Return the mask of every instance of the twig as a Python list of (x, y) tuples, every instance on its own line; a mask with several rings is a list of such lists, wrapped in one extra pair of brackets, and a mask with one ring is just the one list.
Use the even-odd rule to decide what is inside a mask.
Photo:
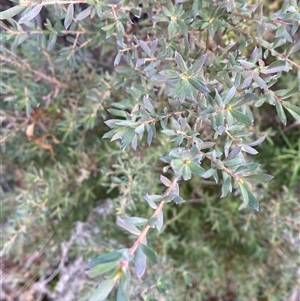
[(167, 118), (171, 117), (175, 115), (180, 115), (186, 112), (186, 110), (183, 110), (179, 111), (171, 112), (160, 118), (159, 117), (155, 117), (144, 121), (142, 121), (138, 124), (145, 124), (154, 123), (160, 120), (160, 119)]
[[(151, 226), (147, 224), (133, 245), (129, 250), (129, 254), (133, 255), (138, 247), (141, 245), (148, 232)], [(170, 194), (174, 187), (177, 183), (179, 179), (175, 177), (172, 181), (171, 184), (168, 188), (165, 193), (165, 196), (167, 196)], [(152, 216), (152, 218), (156, 217), (162, 209), (164, 204), (165, 204), (165, 199), (163, 199), (158, 206)]]
[(16, 66), (21, 69), (23, 70), (27, 70), (26, 69), (32, 72), (36, 75), (48, 81), (53, 84), (57, 85), (59, 87), (63, 88), (67, 88), (68, 86), (69, 85), (60, 82), (55, 78), (49, 76), (45, 74), (40, 71), (32, 69), (30, 65), (24, 61), (20, 62), (19, 61), (10, 59), (10, 58), (0, 54), (0, 60), (4, 61)]
[[(236, 178), (237, 177), (236, 174), (233, 173), (230, 169), (225, 166), (222, 167), (224, 168), (220, 169), (224, 171), (228, 174), (233, 178)], [(213, 163), (216, 164), (216, 160), (214, 159), (210, 156), (204, 152), (200, 151), (201, 155), (202, 154)]]
[(40, 2), (38, 1), (28, 1), (24, 0), (26, 1), (21, 1), (21, 6), (28, 7), (28, 6), (45, 5), (62, 4), (68, 4), (87, 3), (87, 1), (85, 0), (44, 0)]

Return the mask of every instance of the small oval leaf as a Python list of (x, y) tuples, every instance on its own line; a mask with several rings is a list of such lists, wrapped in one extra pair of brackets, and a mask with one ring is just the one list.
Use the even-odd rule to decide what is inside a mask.
[(20, 18), (19, 22), (18, 23), (20, 24), (28, 22), (35, 18), (40, 12), (43, 7), (43, 4), (39, 4), (39, 5), (34, 6), (27, 14)]
[(12, 7), (4, 11), (0, 12), (0, 20), (5, 20), (13, 17), (25, 9), (26, 8), (18, 5), (13, 7)]
[(90, 298), (89, 301), (102, 301), (106, 300), (107, 296), (109, 295), (113, 288), (115, 284), (115, 283), (114, 279), (107, 279), (99, 285), (97, 289), (95, 290), (93, 294)]
[(64, 22), (64, 26), (67, 30), (68, 28), (71, 24), (73, 19), (74, 13), (74, 4), (72, 3), (68, 6)]
[(157, 257), (155, 252), (150, 248), (146, 245), (145, 244), (141, 244), (141, 246), (140, 246), (143, 252), (151, 262), (155, 264), (156, 262), (157, 264)]
[(143, 276), (146, 270), (147, 262), (147, 257), (143, 251), (142, 250), (140, 245), (137, 249), (135, 257), (135, 269), (136, 275), (140, 278)]
[(76, 17), (76, 19), (77, 21), (82, 20), (86, 18), (90, 15), (92, 8), (92, 6), (89, 6), (89, 7), (79, 13)]

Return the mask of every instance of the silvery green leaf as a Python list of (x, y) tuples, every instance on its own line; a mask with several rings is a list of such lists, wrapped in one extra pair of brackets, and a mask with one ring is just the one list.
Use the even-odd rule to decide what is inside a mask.
[(224, 167), (224, 163), (218, 159), (217, 158), (214, 162), (217, 169), (223, 169)]
[(230, 113), (230, 110), (226, 110), (225, 115), (227, 126), (230, 127), (233, 125), (234, 121), (233, 115)]
[(243, 84), (242, 83), (242, 88), (246, 88), (251, 84), (253, 77), (253, 72), (249, 72), (245, 78)]
[(177, 19), (177, 24), (183, 36), (187, 36), (188, 34), (188, 28), (184, 21), (183, 21), (179, 19)]
[(115, 66), (119, 65), (121, 59), (123, 55), (123, 52), (119, 50), (116, 57), (115, 56), (114, 65)]
[(261, 98), (257, 101), (256, 102), (254, 105), (256, 107), (261, 107), (265, 102), (267, 100), (266, 97), (259, 97)]
[(289, 55), (295, 52), (300, 50), (300, 41), (299, 39), (296, 43), (292, 44), (288, 51), (287, 50), (288, 55)]
[(62, 17), (63, 19), (63, 15), (64, 13), (62, 7), (62, 5), (58, 3), (55, 3), (54, 6), (55, 16), (56, 16), (61, 19)]
[[(122, 126), (133, 127), (138, 126), (138, 123), (133, 121), (127, 120), (118, 120), (116, 124)], [(108, 123), (106, 122), (105, 122), (106, 124)]]
[(205, 170), (199, 165), (194, 163), (190, 163), (189, 166), (190, 170), (191, 168), (192, 173), (198, 176), (203, 176), (205, 172)]
[(165, 163), (170, 163), (172, 159), (172, 158), (168, 156), (164, 156), (160, 158), (161, 161)]
[(216, 173), (216, 169), (210, 169), (206, 171), (202, 176), (202, 177), (206, 179), (207, 178), (211, 177), (212, 176)]
[(49, 37), (49, 39), (47, 47), (47, 51), (50, 52), (52, 50), (56, 43), (58, 34), (56, 32), (52, 32)]
[(72, 3), (68, 6), (64, 22), (64, 26), (67, 30), (68, 28), (71, 24), (73, 20), (74, 12), (74, 4)]
[(250, 190), (248, 186), (246, 184), (245, 187), (247, 191), (249, 200), (248, 202), (249, 206), (256, 210), (257, 211), (259, 211), (259, 204), (256, 197), (254, 195)]
[[(224, 123), (224, 114), (223, 110), (221, 110), (217, 113), (216, 118), (216, 127), (223, 127)], [(224, 133), (223, 132), (223, 130), (222, 130), (220, 134)]]
[(156, 39), (152, 41), (151, 44), (150, 49), (151, 47), (151, 55), (154, 55), (155, 52), (157, 47), (158, 39)]
[(172, 17), (174, 11), (171, 12), (167, 7), (163, 6), (162, 5), (162, 10), (165, 15), (170, 18)]
[(90, 14), (93, 6), (90, 6), (88, 7), (79, 13), (76, 17), (76, 19), (77, 21), (82, 20), (88, 17)]
[[(124, 135), (128, 133), (128, 129), (126, 128), (118, 128), (113, 130), (114, 134), (113, 136), (112, 134), (111, 141), (114, 141), (119, 139), (122, 139)], [(111, 131), (109, 132), (102, 137), (104, 138), (109, 138), (110, 134), (111, 136)]]
[(260, 144), (265, 140), (266, 136), (262, 136), (262, 137), (252, 142), (247, 144), (249, 146), (255, 146)]
[(216, 143), (214, 142), (199, 142), (201, 143), (197, 143), (197, 146), (199, 150), (205, 149), (213, 147)]
[(143, 251), (142, 250), (140, 245), (137, 249), (135, 256), (135, 271), (138, 278), (141, 278), (144, 274), (146, 270), (147, 262), (147, 257)]
[(13, 17), (22, 11), (25, 10), (25, 7), (17, 5), (18, 6), (14, 6), (4, 11), (0, 12), (0, 20), (5, 20)]
[(102, 301), (106, 300), (106, 299), (112, 290), (115, 284), (115, 280), (113, 279), (108, 279), (104, 281), (103, 281), (94, 292), (93, 294), (88, 301)]
[(169, 179), (162, 175), (160, 175), (160, 180), (165, 186), (169, 187), (171, 185), (171, 181)]
[(149, 217), (148, 224), (150, 227), (154, 227), (156, 222), (157, 222), (158, 219), (155, 217), (151, 217), (150, 219)]
[(221, 190), (222, 188), (222, 193), (221, 198), (226, 197), (229, 191), (230, 191), (231, 183), (231, 178), (229, 175), (223, 183), (222, 186)]
[(196, 89), (201, 92), (201, 93), (206, 94), (210, 91), (209, 90), (205, 85), (199, 78), (200, 77), (196, 77), (192, 78), (188, 78), (189, 83)]
[[(282, 99), (286, 99), (296, 94), (297, 93), (299, 93), (300, 91), (299, 87), (296, 87), (292, 89), (289, 89), (279, 90), (274, 93)], [(286, 104), (290, 104), (286, 102), (284, 102), (284, 106), (286, 107)]]
[[(134, 135), (131, 141), (131, 145), (134, 150), (138, 149), (137, 148), (138, 143), (137, 136), (138, 135)], [(122, 141), (123, 143), (123, 138)], [(124, 148), (123, 149), (124, 151)]]
[(151, 57), (151, 51), (148, 45), (142, 40), (139, 41), (140, 46), (145, 53), (150, 57)]
[(181, 71), (181, 72), (185, 73), (187, 71), (187, 67), (186, 64), (183, 59), (181, 55), (177, 52), (175, 52), (175, 60), (178, 66)]
[(264, 69), (263, 73), (269, 74), (274, 73), (283, 72), (281, 71), (286, 71), (287, 69), (287, 62), (285, 61), (277, 61), (275, 62), (274, 62), (266, 68)]
[(156, 135), (156, 129), (154, 124), (150, 124), (150, 127), (148, 131), (147, 140), (148, 145), (152, 145), (151, 144), (153, 137), (157, 136)]
[(253, 148), (252, 147), (247, 145), (243, 145), (242, 148), (242, 150), (252, 155), (254, 155), (258, 154), (258, 151)]
[(144, 132), (145, 125), (143, 124), (139, 125), (136, 129), (135, 127), (135, 132), (136, 134), (140, 134)]
[(148, 246), (142, 243), (140, 246), (143, 252), (147, 257), (153, 264), (157, 263), (157, 257), (155, 252)]
[(193, 97), (193, 87), (189, 84), (188, 80), (182, 79), (180, 80), (179, 80), (175, 87), (173, 91), (174, 91), (174, 95), (179, 98), (179, 99), (182, 103), (186, 98), (191, 97)]
[(241, 174), (247, 172), (251, 172), (257, 169), (260, 165), (257, 163), (251, 162), (253, 163), (244, 164), (238, 167), (238, 168), (235, 173), (236, 175)]
[(178, 121), (173, 117), (171, 117), (171, 121), (172, 125), (175, 129), (176, 130), (180, 130), (181, 128), (181, 127)]
[(120, 260), (123, 256), (123, 253), (126, 251), (123, 249), (116, 251), (110, 253), (104, 254), (96, 258), (89, 261), (87, 265), (87, 268), (90, 269), (96, 266), (97, 265), (109, 262), (112, 262)]
[(43, 4), (39, 4), (39, 5), (34, 6), (28, 13), (21, 17), (18, 23), (20, 24), (29, 22), (30, 21), (33, 19), (39, 14), (43, 7)]
[(92, 268), (88, 269), (85, 273), (89, 278), (94, 278), (99, 276), (103, 274), (116, 268), (119, 264), (120, 260), (116, 260), (118, 261), (111, 261), (103, 263), (98, 264), (96, 265)]
[(285, 112), (284, 112), (282, 104), (278, 101), (276, 101), (275, 104), (277, 113), (279, 117), (281, 122), (285, 125), (286, 125), (287, 120)]
[(236, 87), (234, 86), (232, 86), (228, 92), (224, 100), (223, 99), (223, 104), (225, 105), (229, 103), (230, 101), (234, 96), (236, 92)]
[(225, 106), (223, 106), (223, 102), (222, 98), (219, 93), (217, 89), (215, 89), (215, 101), (218, 106), (222, 108)]
[(256, 68), (256, 64), (255, 64), (251, 62), (240, 59), (237, 61), (240, 62), (241, 65), (246, 69), (252, 69)]
[(125, 277), (123, 272), (119, 283), (117, 294), (116, 301), (129, 301), (128, 290), (127, 288), (128, 284), (127, 276)]
[(185, 180), (190, 180), (192, 176), (192, 173), (189, 165), (184, 165), (182, 171), (182, 178)]
[(243, 176), (243, 180), (253, 183), (264, 183), (268, 182), (273, 179), (273, 176), (266, 174), (254, 174), (247, 176)]
[[(297, 15), (298, 15), (298, 20), (295, 20), (293, 23), (291, 30), (291, 34), (293, 37), (298, 30), (299, 28), (299, 21), (298, 21), (300, 18), (299, 12)], [(298, 46), (296, 50), (294, 50), (294, 52), (298, 50), (299, 49)]]
[(168, 203), (173, 201), (176, 196), (173, 194), (168, 194), (168, 195), (164, 197), (165, 202), (167, 202)]
[(251, 55), (251, 62), (256, 63), (259, 58), (259, 49), (256, 47), (255, 47)]
[(193, 65), (191, 69), (193, 75), (198, 75), (198, 73), (202, 70), (203, 66), (207, 60), (208, 56), (206, 52), (205, 54), (198, 58), (194, 64)]
[(238, 146), (234, 148), (229, 154), (226, 158), (224, 162), (225, 164), (225, 162), (233, 159), (241, 152), (242, 146)]
[(177, 204), (180, 204), (186, 202), (179, 196), (175, 196), (173, 201)]
[(145, 107), (150, 113), (155, 114), (155, 110), (151, 102), (148, 97), (144, 96), (143, 101)]
[(150, 195), (146, 194), (143, 198), (145, 199), (150, 207), (154, 209), (157, 209), (157, 203), (156, 205), (155, 201), (159, 201), (163, 198), (162, 197), (161, 195)]
[(148, 222), (149, 221), (145, 218), (137, 217), (123, 217), (122, 219), (127, 223), (131, 224), (135, 226), (142, 226), (147, 224)]
[(169, 39), (172, 39), (175, 35), (177, 32), (177, 24), (175, 20), (171, 20), (173, 21), (170, 21), (168, 27), (168, 31)]
[(253, 78), (254, 80), (259, 86), (260, 87), (263, 89), (268, 89), (268, 86), (264, 80), (255, 72), (253, 74)]
[(161, 230), (163, 226), (163, 210), (161, 209), (156, 216), (157, 220), (155, 223), (155, 227), (156, 227), (158, 231), (162, 231)]
[(212, 107), (216, 106), (214, 105), (214, 101), (212, 97), (209, 93), (207, 93), (203, 95), (205, 96), (205, 97), (209, 102)]
[(235, 109), (231, 109), (233, 110), (230, 110), (230, 112), (238, 121), (243, 123), (247, 125), (251, 125), (252, 123), (251, 119), (246, 115)]
[(229, 152), (229, 150), (233, 142), (232, 139), (231, 140), (228, 136), (225, 141), (224, 147), (224, 151), (225, 157), (228, 156)]
[(168, 136), (172, 136), (177, 135), (175, 131), (174, 130), (164, 129), (166, 130), (162, 130), (161, 132)]
[(253, 99), (255, 95), (254, 93), (249, 93), (245, 94), (242, 100), (237, 102), (232, 105), (232, 106), (236, 108), (237, 107), (238, 107), (242, 106), (246, 104), (252, 100), (253, 100)]
[(216, 112), (217, 111), (213, 108), (210, 108), (206, 109), (201, 112), (200, 117), (203, 117), (201, 116), (206, 117), (208, 115), (210, 115)]
[(247, 206), (249, 202), (249, 198), (247, 190), (244, 185), (245, 184), (238, 183), (238, 186), (241, 192), (243, 200), (243, 208), (247, 207)]
[(171, 193), (175, 195), (176, 196), (180, 195), (179, 194), (179, 186), (177, 182), (173, 187), (171, 191)]
[(224, 161), (224, 165), (227, 167), (231, 167), (239, 165), (244, 161), (240, 158), (235, 158), (227, 161)]
[(169, 69), (165, 69), (167, 70), (163, 70), (158, 73), (162, 76), (164, 77), (162, 78), (171, 79), (179, 79), (180, 77), (179, 73), (176, 71)]
[(117, 109), (113, 109), (114, 108), (106, 110), (111, 113), (111, 114), (115, 116), (122, 117), (126, 118), (127, 114), (126, 116), (126, 111)]
[(146, 60), (145, 58), (140, 58), (142, 59), (138, 59), (136, 63), (136, 67), (139, 67), (145, 64)]
[(300, 115), (296, 113), (296, 112), (291, 109), (287, 109), (287, 110), (293, 117), (293, 119), (294, 117), (296, 121), (300, 122)]
[(250, 136), (254, 133), (251, 132), (241, 132), (233, 135), (235, 139), (236, 138), (249, 137)]
[(123, 218), (117, 217), (117, 221), (116, 224), (129, 232), (136, 235), (140, 235), (141, 233), (141, 232), (138, 228), (122, 219)]

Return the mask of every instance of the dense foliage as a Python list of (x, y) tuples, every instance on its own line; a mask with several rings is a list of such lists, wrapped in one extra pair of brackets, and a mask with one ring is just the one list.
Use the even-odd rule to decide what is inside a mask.
[(262, 1), (231, 0), (225, 1), (199, 0), (195, 1), (49, 0), (32, 1), (22, 0), (11, 7), (9, 2), (1, 8), (1, 80), (2, 213), (3, 243), (1, 256), (5, 259), (3, 291), (7, 298), (19, 298), (23, 300), (164, 300), (295, 300), (300, 293), (297, 288), (299, 248), (299, 232), (300, 116), (299, 96), (300, 80), (300, 4), (295, 0), (288, 0), (268, 6)]

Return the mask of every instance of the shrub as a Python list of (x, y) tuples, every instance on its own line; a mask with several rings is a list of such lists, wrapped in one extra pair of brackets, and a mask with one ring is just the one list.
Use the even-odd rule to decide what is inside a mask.
[[(254, 300), (260, 296), (275, 300), (286, 300), (293, 289), (294, 282), (289, 278), (296, 275), (295, 258), (297, 222), (281, 221), (281, 214), (296, 221), (296, 192), (286, 190), (274, 197), (265, 184), (272, 179), (252, 158), (266, 138), (271, 143), (272, 133), (264, 125), (263, 115), (273, 106), (281, 124), (300, 124), (300, 108), (297, 104), (300, 84), (299, 46), (300, 5), (294, 0), (287, 0), (274, 13), (266, 8), (263, 2), (233, 1), (102, 1), (86, 0), (62, 1), (52, 0), (32, 1), (22, 0), (19, 4), (1, 12), (2, 44), (0, 51), (2, 70), (2, 146), (4, 158), (2, 167), (6, 174), (3, 184), (5, 194), (3, 223), (6, 240), (2, 252), (4, 257), (20, 266), (36, 262), (28, 276), (43, 279), (55, 274), (54, 267), (64, 265), (66, 258), (61, 255), (74, 249), (74, 256), (96, 257), (88, 262), (86, 273), (90, 278), (105, 275), (91, 297), (88, 289), (84, 298), (94, 301), (105, 300), (110, 295), (118, 300), (155, 300), (170, 295), (170, 299), (201, 300), (208, 296), (232, 294), (241, 300)], [(76, 243), (76, 235), (71, 236), (74, 222), (85, 221), (84, 225), (99, 227), (91, 215), (92, 209), (100, 205), (105, 220), (100, 223), (101, 240), (91, 229)], [(116, 209), (117, 225), (130, 233), (130, 239), (112, 226), (111, 206)], [(299, 150), (290, 152), (286, 169), (291, 170)], [(286, 267), (282, 267), (281, 251), (284, 244), (288, 244)], [(158, 260), (155, 250), (160, 254), (162, 267), (152, 265), (145, 277), (147, 262), (155, 264)], [(181, 254), (191, 260), (176, 268), (176, 261)], [(167, 223), (170, 230), (156, 236), (148, 230), (155, 228), (160, 232)], [(299, 166), (292, 173), (293, 189), (298, 181)], [(16, 276), (10, 282), (11, 287), (18, 288), (22, 281)], [(172, 281), (184, 283), (184, 287), (172, 287)], [(279, 281), (273, 274), (273, 266), (278, 267)], [(278, 204), (276, 197), (285, 199), (285, 205)], [(201, 262), (194, 271), (193, 260)], [(258, 280), (266, 274), (270, 277), (265, 281)], [(45, 295), (52, 296), (48, 286)], [(250, 257), (253, 261), (252, 267), (247, 261)], [(85, 252), (77, 252), (81, 245)], [(201, 272), (201, 280), (195, 275)]]

